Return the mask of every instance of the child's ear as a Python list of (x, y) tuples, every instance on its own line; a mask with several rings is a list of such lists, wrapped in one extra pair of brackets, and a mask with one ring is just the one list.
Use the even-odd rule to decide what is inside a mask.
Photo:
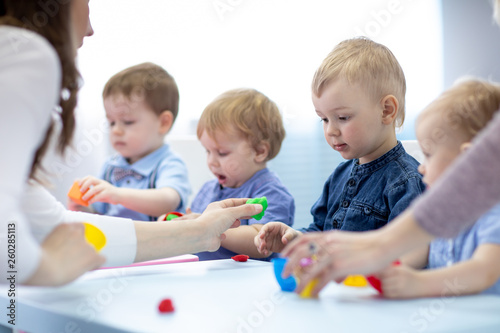
[(472, 145), (472, 143), (470, 142), (465, 142), (460, 145), (460, 152), (462, 153), (468, 150)]
[(265, 162), (269, 154), (270, 146), (268, 142), (264, 141), (260, 142), (255, 148), (256, 154), (255, 158), (255, 162), (260, 163)]
[(173, 124), (174, 117), (172, 112), (168, 110), (166, 110), (159, 114), (160, 128), (160, 133), (164, 135), (168, 133), (170, 130)]
[(399, 103), (396, 97), (392, 95), (388, 95), (383, 98), (381, 102), (382, 112), (382, 122), (386, 125), (393, 124), (397, 116), (399, 108)]

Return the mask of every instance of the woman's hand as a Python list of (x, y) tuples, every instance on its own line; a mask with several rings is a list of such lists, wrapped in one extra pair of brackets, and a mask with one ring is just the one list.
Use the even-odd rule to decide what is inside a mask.
[(244, 219), (249, 218), (254, 215), (259, 214), (262, 210), (262, 205), (258, 204), (246, 204), (247, 198), (236, 198), (234, 199), (227, 199), (222, 201), (214, 202), (208, 205), (204, 212), (195, 220), (201, 227), (205, 229), (204, 236), (206, 244), (206, 249), (209, 251), (215, 251), (220, 248), (220, 243), (225, 237), (224, 232), (231, 227), (238, 227), (240, 224), (240, 219)]
[(97, 253), (92, 245), (87, 242), (84, 235), (84, 225), (80, 223), (72, 223), (70, 224), (60, 224), (49, 234), (42, 244), (42, 255), (40, 265), (31, 278), (25, 283), (32, 285), (59, 286), (72, 281), (86, 272), (98, 268), (105, 262), (105, 258)]
[(377, 231), (359, 233), (335, 231), (310, 233), (304, 235), (296, 239), (287, 246), (282, 253), (283, 256), (289, 257), (289, 261), (283, 273), (285, 278), (300, 268), (300, 260), (303, 258), (310, 258), (313, 256), (316, 258), (305, 274), (301, 276), (300, 282), (297, 287), (296, 292), (300, 293), (309, 282), (314, 279), (318, 279), (318, 283), (312, 292), (313, 296), (316, 296), (324, 286), (333, 280), (340, 283), (348, 274), (364, 274), (379, 270), (387, 266), (394, 259), (388, 255), (384, 256), (382, 243), (380, 245), (380, 238)]
[(380, 271), (388, 266), (399, 257), (410, 250), (417, 248), (429, 243), (434, 238), (418, 225), (410, 209), (400, 215), (394, 220), (382, 228), (373, 231), (357, 232), (332, 231), (319, 233), (309, 233), (296, 239), (281, 252), (283, 256), (289, 257), (289, 262), (285, 268), (283, 276), (288, 276), (299, 267), (299, 263), (302, 258), (309, 258), (314, 254), (317, 259), (305, 275), (301, 279), (296, 291), (300, 292), (312, 279), (317, 278), (318, 282), (312, 293), (316, 295), (330, 280), (341, 282), (348, 274), (368, 274)]

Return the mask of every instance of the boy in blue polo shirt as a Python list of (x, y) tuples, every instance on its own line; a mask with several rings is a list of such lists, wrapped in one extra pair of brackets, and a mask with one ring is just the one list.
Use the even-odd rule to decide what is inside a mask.
[(216, 178), (204, 184), (192, 202), (190, 219), (202, 213), (211, 202), (229, 198), (253, 198), (267, 196), (268, 207), (262, 219), (242, 219), (240, 227), (227, 230), (219, 251), (196, 253), (201, 260), (230, 258), (236, 254), (246, 254), (253, 258), (264, 258), (269, 256), (257, 253), (253, 240), (262, 226), (271, 221), (280, 221), (291, 227), (293, 223), (295, 206), (293, 197), (275, 174), (268, 169), (266, 164), (278, 154), (285, 135), (285, 131), (279, 110), (275, 103), (262, 93), (252, 89), (237, 89), (223, 93), (206, 107), (198, 123), (197, 136), (207, 152), (207, 165)]
[(377, 229), (385, 225), (408, 207), (412, 200), (423, 192), (425, 186), (418, 171), (418, 162), (406, 152), (396, 137), (395, 129), (403, 124), (406, 86), (404, 74), (397, 60), (388, 48), (365, 38), (354, 38), (342, 42), (328, 55), (314, 75), (312, 86), (312, 100), (316, 113), (323, 123), (324, 136), (329, 145), (347, 160), (339, 165), (326, 181), (321, 195), (311, 209), (313, 221), (306, 229), (296, 230), (281, 223), (267, 223), (255, 238), (255, 245), (260, 252), (267, 255), (272, 252), (281, 252), (284, 246), (303, 232), (325, 231), (335, 229), (349, 231), (365, 231)]
[[(186, 166), (179, 156), (164, 141), (165, 135), (170, 131), (178, 112), (179, 93), (174, 79), (161, 67), (151, 63), (144, 63), (126, 69), (113, 76), (107, 83), (103, 92), (104, 105), (110, 128), (110, 142), (118, 154), (112, 157), (104, 164), (101, 179), (89, 176), (79, 180), (83, 200), (88, 200), (94, 212), (105, 215), (125, 217), (135, 220), (155, 220), (166, 211), (184, 211), (190, 189)], [(68, 203), (70, 210), (86, 210), (85, 208), (72, 203)]]

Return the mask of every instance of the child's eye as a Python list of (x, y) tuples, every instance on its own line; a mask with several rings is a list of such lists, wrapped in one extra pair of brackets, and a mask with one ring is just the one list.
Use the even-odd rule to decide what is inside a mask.
[(113, 121), (109, 121), (108, 124), (111, 128), (112, 127), (115, 125), (115, 122)]
[(328, 123), (328, 119), (326, 118), (322, 118), (321, 117), (320, 122), (327, 123)]
[(229, 153), (230, 152), (218, 152), (218, 155), (221, 157), (227, 156)]
[(341, 121), (346, 121), (350, 119), (350, 117), (348, 116), (340, 116), (337, 118)]
[(135, 121), (124, 121), (124, 124), (127, 125), (131, 125), (135, 123)]

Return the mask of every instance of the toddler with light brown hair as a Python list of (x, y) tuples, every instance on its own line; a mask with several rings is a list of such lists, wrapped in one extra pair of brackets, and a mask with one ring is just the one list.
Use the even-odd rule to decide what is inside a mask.
[(262, 219), (242, 219), (240, 227), (226, 231), (219, 251), (198, 253), (200, 260), (229, 258), (237, 254), (246, 254), (253, 258), (264, 258), (270, 256), (260, 254), (253, 244), (253, 239), (264, 224), (273, 221), (279, 221), (291, 226), (294, 218), (295, 206), (293, 197), (277, 176), (267, 168), (267, 162), (275, 157), (279, 153), (285, 133), (281, 115), (275, 103), (259, 91), (252, 89), (236, 89), (223, 93), (206, 107), (198, 122), (197, 135), (207, 154), (207, 165), (216, 178), (204, 184), (194, 199), (191, 208), (192, 214), (201, 213), (211, 202), (229, 198), (253, 198), (266, 196), (268, 203), (268, 207)]

